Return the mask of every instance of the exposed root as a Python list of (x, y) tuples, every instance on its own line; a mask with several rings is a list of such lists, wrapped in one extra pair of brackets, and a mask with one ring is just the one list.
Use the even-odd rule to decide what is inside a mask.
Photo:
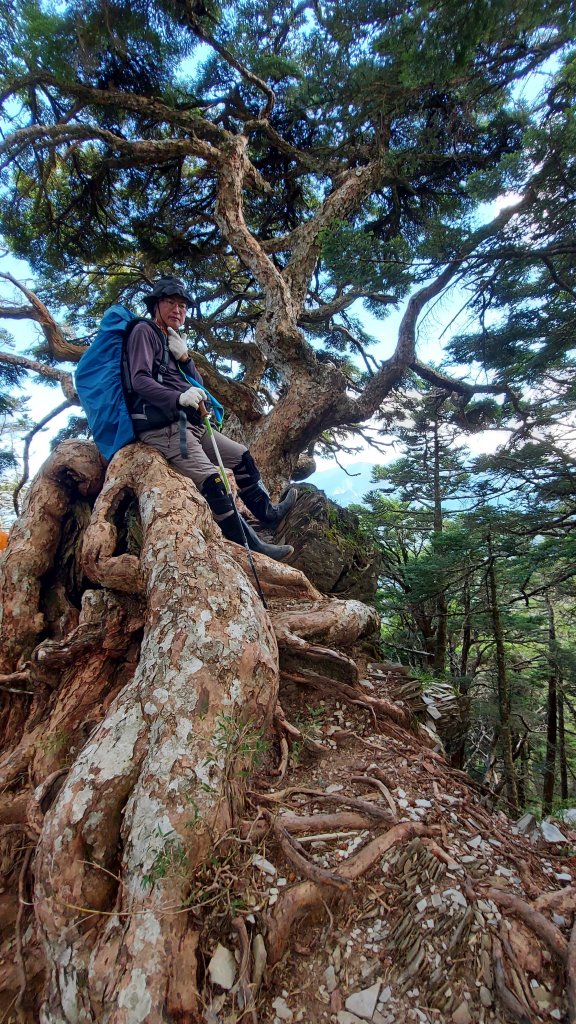
[[(283, 563), (277, 562), (253, 552), (253, 558), (257, 567), (258, 575), (265, 597), (273, 601), (276, 597), (284, 604), (294, 600), (301, 601), (322, 602), (327, 599), (314, 587), (302, 572)], [(251, 569), (245, 550), (237, 544), (227, 542), (226, 547), (230, 555), (243, 569), (247, 576), (251, 577)]]
[(536, 1024), (533, 1019), (508, 986), (504, 964), (504, 955), (499, 937), (493, 936), (492, 945), (495, 987), (501, 1002), (507, 1012), (517, 1024)]
[(531, 990), (525, 972), (522, 968), (507, 936), (505, 927), (502, 921), (500, 923), (499, 936), (504, 950), (514, 970), (520, 984), (527, 1007), (537, 1016), (539, 1015), (539, 1008), (532, 996)]
[(30, 864), (34, 851), (34, 846), (30, 846), (25, 853), (20, 871), (18, 885), (18, 897), (19, 905), (15, 928), (15, 937), (16, 943), (15, 960), (20, 980), (15, 1006), (17, 1011), (22, 1011), (27, 989), (27, 978), (26, 967), (23, 952), (23, 920), (26, 907), (25, 895), (27, 878)]
[(371, 776), (370, 776), (365, 775), (361, 776), (352, 776), (351, 781), (370, 786), (377, 789), (384, 797), (394, 818), (398, 818), (398, 809), (387, 786), (380, 780)]
[(336, 679), (307, 670), (298, 672), (282, 668), (282, 679), (291, 681), (339, 699), (351, 706), (365, 708), (373, 715), (377, 729), (386, 732), (391, 728), (390, 720), (405, 729), (410, 728), (411, 720), (408, 712), (386, 700), (373, 697), (359, 686), (355, 687)]
[(519, 897), (513, 894), (496, 889), (489, 889), (486, 895), (498, 905), (511, 910), (513, 914), (523, 921), (537, 936), (543, 940), (551, 951), (565, 964), (568, 951), (568, 943), (558, 928), (540, 912), (532, 907)]
[(266, 817), (270, 823), (273, 833), (289, 863), (303, 876), (322, 885), (333, 886), (343, 892), (347, 888), (348, 882), (340, 875), (332, 871), (321, 868), (309, 860), (303, 853), (299, 844), (293, 839), (288, 831), (279, 823), (278, 819), (266, 812)]
[(435, 857), (446, 865), (450, 871), (455, 871), (459, 869), (459, 864), (432, 838), (422, 838), (423, 843)]
[[(353, 812), (342, 811), (337, 813), (331, 814), (316, 813), (311, 815), (300, 815), (283, 812), (278, 819), (288, 834), (315, 838), (317, 834), (341, 830), (359, 831), (370, 827), (371, 822), (367, 817)], [(267, 821), (262, 819), (251, 822), (242, 822), (240, 833), (243, 838), (250, 837), (257, 841), (266, 835), (270, 827)]]
[(274, 724), (280, 746), (281, 757), (278, 768), (272, 773), (275, 777), (275, 785), (285, 777), (288, 766), (291, 747), (296, 743), (300, 744), (310, 754), (317, 757), (327, 754), (330, 750), (310, 737), (305, 735), (295, 726), (286, 719), (281, 706), (277, 704), (274, 720)]
[(299, 794), (311, 797), (313, 802), (340, 804), (346, 807), (351, 808), (372, 819), (383, 821), (389, 823), (394, 820), (392, 813), (380, 806), (357, 798), (347, 796), (341, 793), (328, 794), (320, 790), (296, 787), (292, 787), (281, 792), (269, 794), (254, 794), (260, 801), (273, 802), (280, 802), (288, 796)]
[(33, 792), (27, 804), (27, 820), (31, 830), (40, 836), (46, 812), (54, 801), (66, 775), (68, 774), (69, 768), (65, 767), (56, 770), (48, 775), (43, 781)]
[[(51, 571), (61, 540), (61, 521), (44, 522), (28, 543), (35, 550), (19, 575), (13, 554), (23, 555), (23, 537), (18, 535), (6, 562), (8, 656), (0, 665), (4, 699), (0, 725), (14, 747), (0, 761), (0, 853), (9, 882), (0, 899), (5, 935), (15, 923), (15, 937), (0, 948), (0, 983), (30, 1020), (38, 1019), (37, 993), (47, 972), (43, 1020), (69, 1020), (62, 998), (85, 1023), (125, 1024), (124, 1011), (134, 994), (148, 1001), (145, 1020), (200, 1020), (206, 1009), (196, 973), (217, 941), (235, 931), (240, 955), (238, 982), (229, 995), (214, 998), (214, 1013), (256, 1024), (255, 993), (266, 961), (261, 924), (267, 928), (268, 965), (276, 965), (289, 945), (319, 953), (307, 936), (294, 940), (293, 925), (310, 910), (326, 911), (335, 944), (356, 922), (391, 919), (390, 946), (376, 955), (395, 957), (387, 976), (402, 994), (430, 967), (425, 983), (432, 1010), (450, 1020), (461, 991), (445, 994), (453, 983), (474, 989), (469, 976), (482, 955), (489, 993), (515, 1021), (535, 1021), (542, 1006), (528, 979), (535, 977), (556, 997), (546, 946), (565, 970), (569, 1020), (576, 1024), (576, 924), (568, 941), (563, 933), (576, 909), (576, 887), (541, 893), (551, 883), (540, 853), (477, 803), (480, 790), (425, 744), (413, 715), (420, 688), (401, 667), (355, 660), (353, 645), (377, 625), (375, 613), (358, 602), (324, 598), (299, 571), (255, 554), (270, 615), (255, 596), (244, 550), (222, 541), (201, 496), (155, 454), (137, 444), (112, 462), (93, 514), (85, 501), (81, 518), (86, 570), (99, 585), (89, 590), (78, 566), (74, 603), (67, 605), (60, 578), (56, 603), (48, 615), (32, 579)], [(103, 469), (92, 445), (80, 445), (71, 475), (56, 457), (34, 496), (36, 512), (50, 519), (42, 486), (62, 518), (77, 494), (92, 494)], [(277, 702), (279, 662), (296, 723), (302, 686), (339, 703), (332, 726), (321, 716), (326, 746), (289, 721)], [(365, 798), (325, 789), (335, 745), (352, 739), (342, 757), (346, 782), (372, 790)], [(327, 760), (295, 766), (315, 783), (266, 792), (285, 777), (295, 744)], [(286, 867), (286, 883), (270, 895), (263, 863), (276, 852)], [(501, 872), (515, 892), (481, 888), (488, 862), (497, 873), (500, 859), (518, 868)], [(497, 850), (470, 843), (478, 858), (459, 859), (475, 833), (497, 839)], [(32, 848), (22, 853), (23, 840), (37, 846), (34, 898), (26, 899)], [(437, 924), (444, 943), (434, 968), (424, 961)], [(137, 520), (137, 542), (118, 531), (122, 508)], [(278, 774), (271, 779), (273, 729), (281, 746)], [(32, 619), (26, 636), (18, 585), (25, 593)], [(329, 1005), (333, 1016), (343, 1007), (344, 992), (334, 992)], [(525, 923), (507, 932), (498, 910)], [(260, 842), (264, 857), (258, 867), (253, 851)], [(464, 950), (475, 966), (462, 969)], [(240, 914), (235, 898), (247, 896)], [(547, 915), (565, 917), (557, 927)]]
[[(354, 660), (337, 651), (316, 644), (312, 644), (284, 630), (279, 630), (275, 625), (275, 632), (279, 646), (280, 662), (280, 667), (283, 673), (289, 673), (294, 670), (306, 673), (331, 687), (338, 686), (339, 689), (343, 687), (343, 683), (335, 683), (336, 679), (354, 683), (358, 681), (358, 670)], [(311, 672), (318, 669), (322, 670), (324, 674)]]
[(374, 609), (358, 601), (321, 598), (322, 600), (306, 608), (292, 609), (272, 613), (272, 619), (277, 636), (285, 637), (288, 646), (295, 635), (309, 641), (321, 642), (334, 647), (349, 647), (360, 638), (377, 632), (380, 625), (379, 617)]
[(240, 1004), (243, 1011), (242, 1020), (250, 1021), (254, 1024), (258, 1024), (251, 979), (251, 956), (250, 943), (244, 919), (240, 917), (234, 917), (231, 923), (238, 936), (240, 948), (240, 961), (237, 985), (240, 998)]
[(568, 886), (564, 888), (543, 893), (536, 897), (533, 904), (534, 908), (539, 911), (547, 911), (562, 915), (568, 916), (576, 911), (576, 887)]
[(283, 779), (287, 771), (289, 756), (289, 745), (285, 736), (280, 736), (279, 739), (281, 753), (281, 757), (279, 765), (274, 774), (277, 776), (279, 781)]
[(41, 593), (42, 579), (53, 564), (60, 541), (63, 521), (74, 494), (86, 498), (97, 495), (104, 478), (104, 465), (95, 445), (89, 442), (68, 441), (63, 443), (46, 461), (31, 487), (24, 512), (12, 528), (9, 543), (2, 560), (3, 594), (1, 622), (2, 642), (0, 653), (0, 671), (5, 674), (16, 670), (18, 660), (29, 655), (46, 625), (45, 615), (41, 607)]
[(566, 961), (566, 965), (567, 983), (566, 988), (567, 992), (568, 1014), (569, 1024), (576, 1024), (576, 920), (572, 927)]
[[(329, 887), (310, 880), (298, 884), (281, 896), (269, 917), (268, 926), (268, 962), (272, 965), (280, 960), (288, 943), (290, 931), (295, 921), (306, 912), (332, 902), (336, 895)], [(351, 882), (363, 875), (382, 857), (384, 853), (397, 843), (406, 841), (417, 835), (426, 835), (429, 831), (424, 825), (408, 822), (396, 825), (383, 835), (369, 843), (357, 854), (343, 865), (340, 870), (341, 877)]]

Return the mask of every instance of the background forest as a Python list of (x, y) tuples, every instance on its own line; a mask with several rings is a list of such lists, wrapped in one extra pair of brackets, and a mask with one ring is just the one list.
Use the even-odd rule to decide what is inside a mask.
[[(0, 465), (5, 495), (26, 481), (28, 443), (40, 427), (69, 408), (70, 418), (58, 438), (86, 436), (70, 375), (106, 307), (117, 299), (140, 311), (140, 296), (161, 271), (182, 277), (196, 298), (186, 327), (207, 382), (228, 408), (227, 430), (249, 442), (272, 485), (308, 476), (318, 455), (334, 456), (371, 442), (375, 488), (357, 510), (366, 538), (381, 550), (379, 605), (386, 654), (412, 667), (453, 709), (449, 744), (452, 761), (506, 799), (508, 808), (544, 812), (573, 801), (576, 774), (575, 583), (575, 317), (576, 64), (574, 4), (504, 0), (401, 4), (385, 0), (267, 3), (176, 0), (51, 3), (2, 0), (1, 226), (4, 252), (27, 262), (31, 276), (26, 283), (2, 272), (0, 379)], [(40, 424), (26, 392), (38, 380), (64, 390)], [(464, 438), (490, 431), (505, 439), (493, 455), (471, 457)], [(38, 342), (26, 348), (19, 329), (26, 319), (38, 326)], [(432, 362), (420, 358), (417, 340), (439, 353)]]

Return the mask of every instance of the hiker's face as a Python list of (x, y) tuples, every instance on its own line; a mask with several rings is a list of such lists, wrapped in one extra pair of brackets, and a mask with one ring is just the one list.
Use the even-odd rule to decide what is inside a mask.
[(176, 330), (183, 326), (186, 315), (187, 305), (184, 299), (179, 296), (160, 298), (157, 308), (159, 322), (164, 324)]

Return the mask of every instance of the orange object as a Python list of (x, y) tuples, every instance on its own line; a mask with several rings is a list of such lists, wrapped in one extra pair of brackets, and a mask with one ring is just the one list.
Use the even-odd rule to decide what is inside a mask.
[(5, 549), (7, 547), (9, 535), (7, 531), (0, 530), (0, 551)]

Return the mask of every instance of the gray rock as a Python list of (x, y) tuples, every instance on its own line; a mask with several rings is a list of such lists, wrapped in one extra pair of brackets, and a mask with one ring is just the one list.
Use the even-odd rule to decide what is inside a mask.
[(487, 1008), (492, 1005), (492, 995), (489, 988), (483, 985), (479, 988), (479, 997), (481, 1002), (483, 1006)]
[(443, 891), (442, 895), (445, 897), (449, 897), (453, 902), (455, 904), (462, 907), (467, 907), (467, 901), (461, 891), (452, 887)]
[(540, 823), (540, 828), (544, 839), (550, 843), (563, 843), (568, 842), (566, 838), (560, 831), (557, 826), (545, 819)]
[(345, 1006), (348, 1011), (360, 1017), (365, 1020), (371, 1020), (377, 1005), (378, 997), (380, 991), (381, 983), (377, 982), (369, 988), (354, 993), (346, 999)]
[(333, 992), (337, 985), (337, 980), (335, 971), (334, 967), (331, 963), (326, 969), (324, 973), (326, 984), (326, 988), (329, 993)]
[(256, 853), (252, 858), (252, 864), (262, 872), (270, 877), (274, 877), (277, 873), (277, 869), (272, 863), (262, 856)]
[(288, 1007), (284, 998), (282, 997), (278, 997), (272, 1001), (272, 1006), (276, 1015), (280, 1020), (289, 1022), (293, 1020), (293, 1011)]
[(236, 962), (232, 952), (219, 943), (209, 963), (208, 968), (211, 983), (229, 991), (233, 987), (236, 974)]
[(534, 815), (530, 813), (526, 813), (514, 824), (514, 831), (520, 834), (530, 835), (538, 829), (538, 824)]
[(467, 845), (472, 848), (476, 848), (480, 846), (482, 842), (482, 838), (479, 834), (466, 841)]
[(452, 1015), (452, 1020), (453, 1024), (472, 1024), (473, 1019), (470, 1012), (468, 1003), (465, 1000), (461, 1002)]
[(337, 1015), (337, 1020), (338, 1024), (365, 1024), (362, 1020), (354, 1014), (350, 1012), (343, 1010), (345, 1011), (339, 1011)]
[(274, 536), (275, 543), (288, 543), (293, 545), (295, 550), (290, 560), (291, 565), (304, 571), (310, 581), (324, 593), (333, 593), (373, 604), (377, 590), (380, 556), (376, 548), (370, 546), (360, 532), (358, 516), (332, 501), (320, 490), (310, 484), (298, 485), (298, 499), (294, 507), (282, 521)]

